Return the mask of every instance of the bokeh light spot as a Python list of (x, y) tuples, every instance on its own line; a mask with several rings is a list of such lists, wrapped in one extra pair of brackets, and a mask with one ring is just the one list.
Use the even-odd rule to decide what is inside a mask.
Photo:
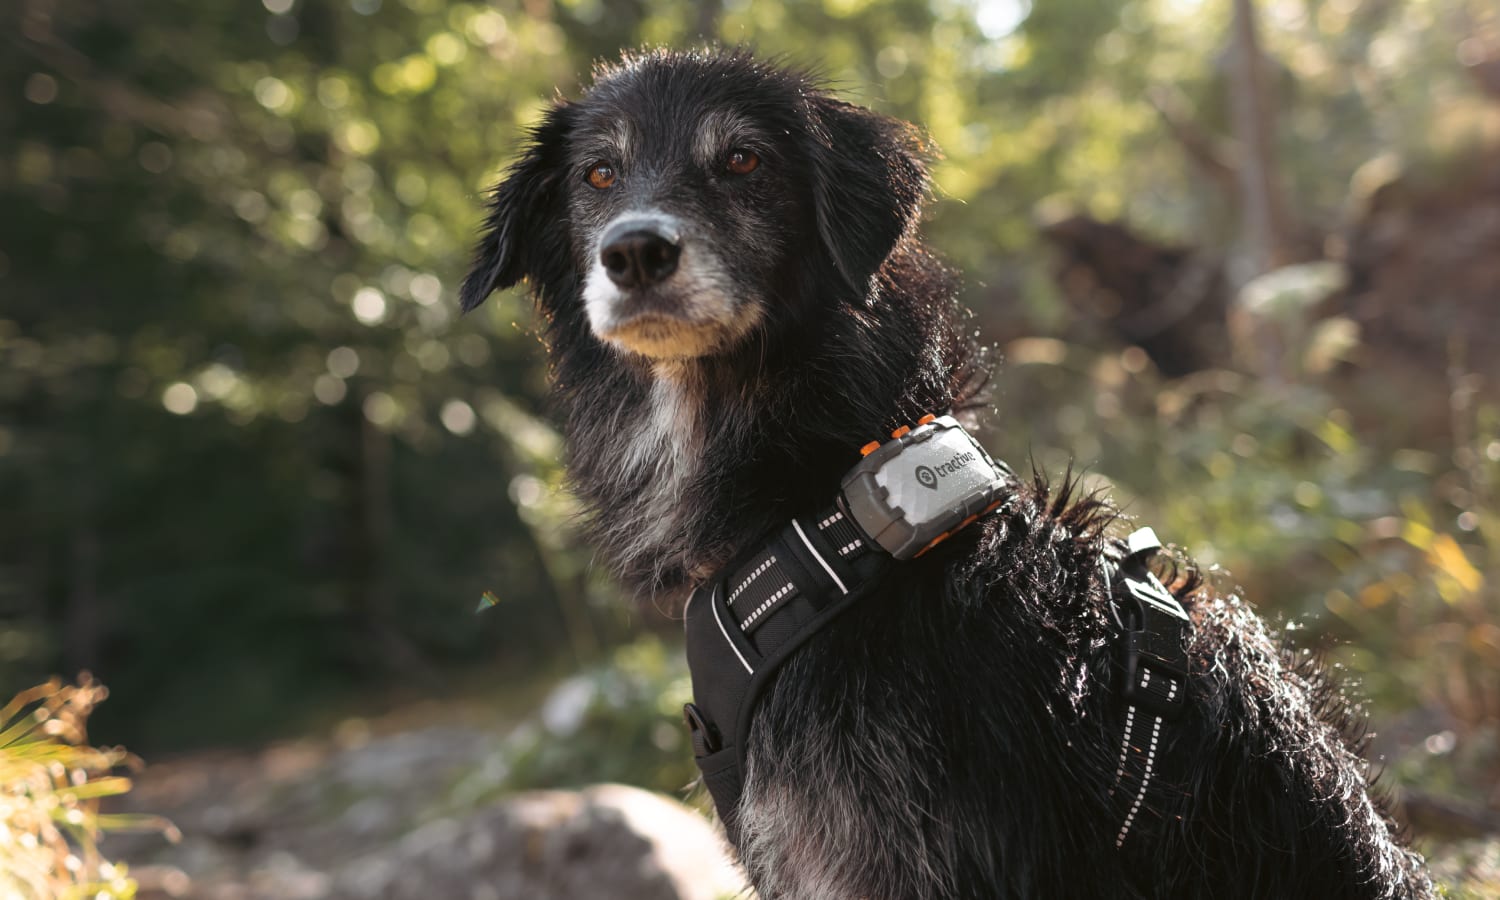
[(196, 380), (198, 389), (206, 396), (212, 399), (219, 400), (230, 394), (238, 384), (240, 379), (232, 369), (221, 363), (214, 363), (202, 371)]
[(906, 72), (909, 62), (909, 56), (901, 46), (892, 45), (884, 48), (877, 54), (875, 63), (877, 71), (885, 78), (897, 78)]
[(161, 142), (152, 141), (143, 144), (138, 152), (138, 161), (145, 170), (154, 174), (160, 174), (166, 172), (172, 164), (173, 156), (171, 149)]
[(440, 418), (444, 427), (456, 435), (466, 435), (473, 431), (476, 423), (476, 416), (472, 407), (464, 401), (459, 399), (453, 399), (446, 402), (442, 408)]
[(44, 105), (53, 102), (58, 94), (58, 82), (49, 74), (37, 72), (32, 74), (27, 80), (24, 89), (24, 95), (27, 100), (38, 105)]
[(459, 338), (456, 344), (457, 355), (464, 364), (471, 366), (478, 366), (487, 362), (490, 356), (488, 341), (483, 337), (477, 334), (465, 334)]
[(372, 287), (363, 287), (354, 295), (351, 306), (356, 317), (362, 324), (371, 325), (379, 324), (385, 319), (387, 308), (386, 298), (379, 290)]
[(442, 286), (440, 281), (436, 276), (426, 273), (422, 273), (413, 277), (410, 283), (409, 290), (413, 299), (425, 306), (433, 305), (440, 299)]
[(357, 373), (360, 365), (360, 359), (356, 350), (347, 346), (339, 346), (330, 351), (327, 357), (327, 367), (330, 374), (342, 379), (347, 379)]
[(481, 45), (486, 44), (493, 44), (504, 38), (508, 30), (508, 23), (502, 14), (494, 10), (486, 10), (471, 18), (468, 23), (466, 30), (471, 42)]
[(466, 45), (458, 36), (450, 32), (440, 32), (429, 39), (426, 44), (426, 51), (439, 65), (453, 65), (463, 60), (467, 52)]
[(341, 124), (335, 132), (335, 141), (343, 150), (358, 155), (365, 155), (374, 151), (380, 144), (380, 132), (373, 123), (363, 120), (351, 120)]
[(293, 95), (291, 89), (281, 80), (271, 76), (267, 76), (257, 81), (254, 88), (254, 94), (257, 101), (265, 108), (274, 112), (281, 112), (287, 109), (291, 103)]
[(381, 428), (387, 428), (396, 423), (399, 416), (399, 408), (395, 400), (388, 393), (376, 391), (367, 397), (363, 405), (363, 412), (367, 420)]
[(313, 387), (313, 395), (319, 402), (330, 406), (335, 405), (342, 401), (347, 393), (347, 386), (342, 379), (330, 374), (322, 374), (315, 379)]
[(162, 404), (169, 412), (179, 415), (186, 415), (194, 411), (198, 403), (198, 396), (196, 390), (189, 384), (182, 382), (176, 382), (165, 389), (162, 396)]

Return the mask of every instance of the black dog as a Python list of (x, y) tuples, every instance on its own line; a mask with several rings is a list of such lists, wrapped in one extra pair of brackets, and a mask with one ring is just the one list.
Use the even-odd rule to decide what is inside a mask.
[[(1431, 894), (1419, 857), (1404, 848), (1382, 804), (1371, 795), (1348, 714), (1317, 672), (1293, 662), (1238, 598), (1213, 596), (1186, 567), (1166, 580), (1192, 616), (1186, 714), (1164, 738), (1152, 792), (1134, 814), (1114, 791), (1124, 712), (1118, 697), (1110, 587), (1100, 562), (1120, 545), (1105, 534), (1115, 517), (1104, 503), (1049, 491), (1039, 478), (1019, 488), (1003, 508), (893, 574), (795, 654), (760, 703), (748, 739), (748, 775), (734, 833), (738, 850), (762, 898), (1155, 897), (1411, 897)], [(910, 126), (834, 99), (799, 74), (732, 52), (649, 52), (600, 70), (584, 100), (554, 104), (495, 195), (463, 308), (525, 277), (543, 313), (573, 483), (589, 508), (593, 537), (629, 587), (678, 599), (788, 521), (829, 501), (861, 445), (929, 412), (973, 412), (986, 363), (962, 329), (951, 276), (915, 237), (929, 150)]]

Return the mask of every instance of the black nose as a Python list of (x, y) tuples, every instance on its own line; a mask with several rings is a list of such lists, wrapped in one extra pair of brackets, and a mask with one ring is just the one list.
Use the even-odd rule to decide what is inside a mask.
[(663, 281), (676, 270), (680, 252), (679, 244), (655, 230), (635, 229), (616, 236), (611, 235), (601, 250), (601, 260), (611, 281), (619, 287), (629, 289), (645, 287)]

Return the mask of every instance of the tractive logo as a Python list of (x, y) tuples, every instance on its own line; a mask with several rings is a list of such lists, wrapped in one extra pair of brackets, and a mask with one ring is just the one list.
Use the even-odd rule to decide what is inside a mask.
[(969, 464), (975, 461), (976, 457), (972, 452), (962, 452), (955, 455), (947, 461), (933, 468), (922, 465), (917, 466), (915, 470), (916, 478), (922, 485), (931, 489), (937, 489), (939, 478), (958, 472)]

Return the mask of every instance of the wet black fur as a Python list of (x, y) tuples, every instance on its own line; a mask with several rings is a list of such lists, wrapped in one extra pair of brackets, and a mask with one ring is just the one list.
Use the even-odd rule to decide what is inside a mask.
[[(830, 98), (802, 75), (734, 53), (650, 52), (603, 70), (582, 101), (555, 104), (496, 193), (464, 306), (525, 277), (545, 317), (556, 397), (569, 442), (569, 470), (603, 554), (638, 591), (674, 597), (786, 519), (826, 503), (863, 442), (930, 411), (973, 408), (986, 361), (963, 333), (950, 273), (919, 244), (914, 227), (925, 192), (925, 149), (910, 126)], [(1406, 897), (1431, 895), (1419, 856), (1407, 851), (1382, 803), (1371, 794), (1353, 719), (1315, 666), (1294, 661), (1243, 602), (1202, 587), (1188, 566), (1167, 576), (1194, 617), (1190, 714), (1172, 730), (1148, 806), (1122, 853), (1113, 846), (1124, 808), (1110, 793), (1122, 723), (1100, 554), (1114, 552), (1111, 507), (1035, 480), (1007, 508), (897, 571), (886, 585), (824, 631), (786, 665), (753, 721), (740, 855), (763, 898), (1158, 897)], [(579, 211), (571, 147), (612, 116), (659, 128), (725, 107), (768, 118), (784, 133), (764, 164), (776, 166), (773, 252), (741, 272), (775, 301), (769, 318), (738, 347), (678, 369), (694, 406), (695, 467), (623, 470), (610, 459), (650, 415), (653, 365), (602, 344), (590, 331), (579, 297), (590, 218)], [(641, 546), (647, 527), (666, 514), (673, 526)]]

